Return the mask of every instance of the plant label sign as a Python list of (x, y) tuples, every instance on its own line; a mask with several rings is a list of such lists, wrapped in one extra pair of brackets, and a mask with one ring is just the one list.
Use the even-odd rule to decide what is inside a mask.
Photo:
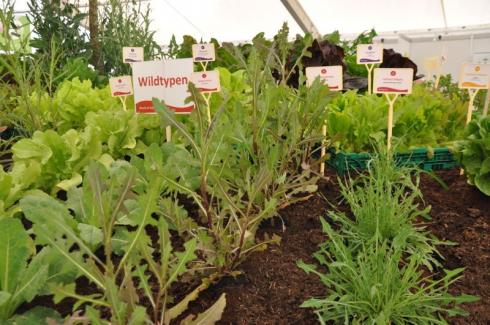
[(193, 61), (190, 57), (185, 59), (181, 59), (157, 61), (153, 61), (137, 62), (133, 64), (133, 78), (135, 107), (136, 113), (152, 114), (156, 112), (152, 102), (153, 97), (164, 101), (167, 107), (173, 110), (178, 114), (188, 114), (193, 110), (194, 104), (185, 102), (189, 96), (188, 85), (193, 72)]
[(459, 83), (459, 88), (468, 89), (488, 89), (490, 86), (490, 65), (486, 64), (476, 64), (466, 63), (462, 65), (461, 73)]
[(358, 44), (357, 47), (357, 64), (373, 64), (382, 63), (383, 59), (383, 46), (380, 44)]
[(374, 70), (373, 93), (400, 94), (409, 94), (412, 92), (413, 78), (414, 72), (412, 68), (376, 68)]
[(200, 44), (193, 44), (192, 46), (192, 50), (193, 58), (194, 62), (206, 62), (215, 61), (215, 48), (213, 43), (204, 43)]
[(307, 67), (306, 72), (307, 86), (311, 86), (316, 78), (319, 77), (321, 81), (327, 85), (331, 91), (339, 91), (343, 89), (343, 75), (342, 66), (322, 66), (320, 67)]
[(195, 84), (196, 88), (202, 93), (211, 93), (220, 91), (220, 79), (219, 72), (216, 70), (212, 71), (194, 72), (191, 77), (191, 82)]
[(110, 78), (109, 82), (111, 90), (111, 93), (113, 97), (117, 97), (128, 96), (133, 94), (133, 89), (132, 85), (131, 76), (118, 76), (120, 77), (116, 77)]
[(123, 61), (124, 63), (128, 63), (143, 62), (144, 60), (144, 51), (143, 47), (123, 47)]

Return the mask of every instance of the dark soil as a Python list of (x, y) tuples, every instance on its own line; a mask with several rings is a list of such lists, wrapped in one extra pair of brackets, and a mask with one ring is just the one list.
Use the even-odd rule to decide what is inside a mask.
[[(282, 241), (280, 246), (270, 246), (265, 252), (258, 252), (249, 257), (241, 266), (245, 278), (242, 282), (225, 280), (205, 291), (196, 302), (192, 303), (190, 310), (194, 313), (201, 312), (212, 305), (222, 293), (226, 293), (227, 305), (220, 324), (313, 324), (318, 323), (311, 310), (300, 308), (301, 303), (311, 297), (322, 297), (325, 293), (325, 287), (313, 276), (309, 276), (295, 265), (300, 258), (306, 262), (313, 262), (311, 255), (324, 238), (320, 227), (319, 216), (324, 216), (329, 205), (318, 195), (306, 202), (290, 207), (280, 213), (286, 227), (283, 233), (282, 224), (264, 225), (262, 231), (281, 235)], [(490, 325), (490, 199), (473, 187), (467, 184), (465, 176), (460, 176), (458, 168), (448, 171), (437, 171), (438, 177), (445, 182), (449, 189), (445, 190), (434, 178), (428, 175), (423, 175), (421, 185), (426, 204), (432, 205), (430, 229), (438, 238), (459, 243), (455, 246), (444, 246), (439, 248), (445, 258), (443, 262), (444, 268), (451, 269), (465, 267), (464, 278), (452, 285), (450, 294), (471, 294), (481, 297), (480, 301), (462, 306), (471, 316), (450, 319), (451, 324)], [(325, 182), (320, 185), (320, 194), (331, 203), (338, 203), (339, 199), (335, 175), (330, 172)]]
[(434, 179), (428, 176), (423, 177), (421, 187), (427, 204), (432, 206), (432, 221), (429, 228), (439, 239), (456, 242), (457, 246), (440, 246), (439, 250), (445, 258), (443, 264), (445, 268), (452, 269), (464, 267), (465, 269), (463, 278), (451, 286), (450, 293), (455, 295), (460, 294), (468, 294), (480, 296), (481, 300), (475, 303), (465, 304), (463, 308), (471, 314), (467, 318), (459, 317), (451, 319), (451, 324), (457, 324), (486, 325), (490, 324), (490, 197), (484, 195), (474, 187), (467, 184), (465, 176), (460, 176), (457, 168), (449, 171), (443, 171), (436, 173), (448, 186), (447, 190), (443, 189)]
[[(280, 212), (280, 218), (276, 218), (263, 224), (259, 232), (259, 237), (276, 234), (282, 237), (281, 244), (269, 246), (266, 250), (254, 253), (239, 266), (243, 274), (235, 278), (224, 278), (216, 284), (202, 293), (198, 299), (190, 304), (189, 312), (194, 314), (199, 313), (208, 308), (219, 298), (222, 293), (226, 293), (227, 304), (221, 320), (218, 324), (316, 324), (317, 320), (312, 310), (299, 307), (302, 302), (312, 297), (321, 297), (326, 294), (326, 290), (317, 277), (307, 274), (296, 266), (298, 259), (313, 264), (312, 254), (316, 251), (318, 246), (325, 238), (320, 228), (319, 216), (325, 216), (329, 206), (324, 197), (332, 204), (338, 204), (340, 198), (335, 175), (331, 172), (321, 184), (319, 193), (307, 201), (288, 207)], [(456, 246), (442, 246), (438, 248), (445, 258), (443, 264), (445, 268), (451, 269), (465, 267), (464, 277), (449, 289), (452, 294), (470, 294), (480, 296), (480, 301), (463, 306), (471, 315), (466, 318), (458, 317), (450, 320), (450, 324), (467, 325), (490, 324), (490, 199), (466, 183), (466, 176), (459, 176), (459, 170), (455, 170), (437, 172), (438, 176), (446, 183), (449, 189), (445, 189), (429, 175), (423, 175), (421, 185), (426, 203), (432, 206), (429, 228), (439, 239), (457, 242)], [(73, 301), (69, 301), (53, 307), (65, 314)], [(43, 298), (36, 298), (34, 305), (40, 304), (54, 306)], [(76, 283), (85, 287), (82, 283)]]
[(275, 233), (282, 237), (281, 244), (277, 246), (269, 246), (265, 251), (252, 254), (239, 268), (243, 272), (243, 276), (236, 279), (226, 278), (203, 293), (197, 302), (191, 304), (190, 311), (194, 313), (201, 312), (212, 305), (222, 293), (226, 293), (227, 305), (220, 324), (316, 324), (316, 317), (311, 310), (298, 307), (302, 302), (313, 296), (325, 296), (325, 287), (319, 282), (317, 277), (307, 274), (296, 266), (296, 262), (300, 259), (308, 263), (313, 263), (312, 255), (317, 249), (318, 245), (325, 239), (320, 227), (319, 216), (325, 214), (327, 204), (317, 196), (304, 203), (295, 205), (282, 211), (281, 218), (274, 219), (274, 222), (263, 225), (261, 232), (270, 234)]

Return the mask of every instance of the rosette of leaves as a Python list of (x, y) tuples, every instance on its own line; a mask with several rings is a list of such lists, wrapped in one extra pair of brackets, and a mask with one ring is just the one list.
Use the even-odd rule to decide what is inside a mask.
[(468, 314), (457, 305), (462, 303), (476, 301), (478, 297), (466, 295), (453, 296), (448, 292), (449, 286), (461, 277), (463, 269), (445, 270), (445, 274), (436, 280), (426, 276), (421, 269), (422, 264), (418, 256), (414, 256), (408, 262), (404, 260), (404, 254), (402, 250), (385, 242), (363, 243), (360, 249), (354, 251), (350, 245), (348, 239), (333, 230), (325, 220), (321, 219), (323, 230), (330, 240), (321, 245), (320, 250), (314, 254), (315, 260), (328, 271), (320, 270), (317, 266), (299, 261), (298, 266), (305, 271), (316, 275), (328, 289), (328, 294), (323, 298), (312, 298), (304, 302), (301, 307), (314, 309), (320, 323), (345, 324), (448, 324), (444, 317)]
[(20, 220), (12, 218), (0, 218), (0, 237), (2, 241), (0, 245), (0, 324), (15, 324), (22, 319), (34, 319), (39, 320), (48, 317), (55, 319), (59, 317), (56, 312), (41, 308), (36, 308), (23, 315), (13, 316), (15, 311), (21, 304), (32, 301), (36, 296), (49, 294), (48, 284), (53, 282), (66, 283), (73, 281), (77, 271), (69, 265), (65, 265), (63, 259), (53, 254), (50, 248), (46, 247), (37, 252), (32, 241)]
[(35, 92), (30, 95), (29, 99), (29, 103), (22, 103), (16, 108), (15, 113), (21, 115), (25, 115), (29, 113), (28, 106), (36, 106), (38, 114), (44, 128), (52, 128), (60, 132), (65, 132), (73, 128), (83, 128), (85, 119), (88, 112), (104, 111), (112, 109), (122, 110), (122, 106), (117, 99), (111, 97), (110, 91), (108, 87), (100, 88), (93, 87), (91, 80), (80, 81), (77, 77), (72, 80), (67, 80), (60, 84), (58, 88), (51, 97), (47, 92)]
[[(75, 284), (54, 283), (49, 286), (56, 303), (68, 296), (75, 299), (74, 309), (78, 309), (82, 303), (86, 304), (84, 316), (94, 324), (105, 324), (108, 320), (113, 324), (166, 324), (186, 310), (189, 302), (197, 298), (198, 294), (213, 282), (213, 278), (205, 281), (181, 301), (169, 307), (173, 301), (168, 289), (184, 275), (192, 272), (192, 262), (196, 259), (197, 242), (194, 238), (185, 242), (182, 250), (175, 250), (172, 245), (167, 223), (164, 218), (154, 219), (159, 195), (162, 190), (162, 179), (155, 173), (147, 180), (139, 175), (135, 167), (124, 161), (117, 161), (106, 167), (99, 163), (92, 163), (85, 174), (83, 187), (69, 191), (67, 203), (63, 203), (45, 194), (29, 195), (21, 200), (21, 206), (26, 216), (33, 224), (33, 232), (36, 236), (35, 243), (49, 248), (96, 287), (91, 294), (77, 294)], [(157, 240), (153, 242), (145, 229), (150, 225), (158, 229)], [(220, 316), (226, 302), (223, 297), (215, 307), (213, 317)], [(151, 307), (144, 308), (142, 297), (146, 298)], [(109, 317), (103, 316), (101, 309), (109, 312)], [(96, 253), (100, 249), (104, 254)]]
[(465, 130), (465, 138), (456, 145), (456, 150), (458, 157), (458, 159), (463, 166), (469, 183), (476, 186), (481, 192), (490, 197), (490, 116), (486, 116), (475, 119), (469, 123)]
[[(72, 129), (63, 134), (59, 134), (52, 130), (44, 131), (36, 131), (32, 137), (20, 140), (12, 148), (14, 165), (10, 174), (15, 177), (15, 181), (21, 184), (24, 183), (23, 179), (29, 183), (28, 189), (35, 188), (54, 193), (61, 189), (66, 190), (72, 187), (80, 184), (82, 180), (81, 173), (86, 166), (92, 161), (101, 158), (102, 152), (102, 145), (99, 139), (99, 135), (95, 129), (91, 129), (90, 132), (80, 132)], [(26, 175), (30, 176), (27, 180)]]

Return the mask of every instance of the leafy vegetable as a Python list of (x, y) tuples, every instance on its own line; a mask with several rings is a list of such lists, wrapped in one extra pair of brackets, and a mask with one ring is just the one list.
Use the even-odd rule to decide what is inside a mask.
[[(46, 248), (36, 254), (33, 244), (22, 224), (18, 219), (8, 218), (4, 218), (0, 220), (0, 237), (2, 241), (0, 245), (0, 322), (8, 319), (13, 315), (15, 311), (22, 303), (31, 301), (38, 295), (46, 294), (45, 289), (47, 282), (55, 280), (59, 281), (73, 279), (70, 277), (67, 278), (62, 275), (66, 273), (49, 256), (50, 250)], [(30, 318), (27, 313), (23, 317)]]
[(384, 242), (362, 245), (361, 250), (354, 254), (344, 237), (333, 231), (326, 221), (322, 219), (323, 230), (330, 240), (322, 245), (320, 249), (314, 256), (321, 265), (328, 268), (328, 273), (323, 273), (317, 269), (315, 265), (309, 265), (300, 261), (297, 265), (308, 273), (316, 274), (329, 290), (328, 295), (324, 298), (312, 298), (303, 303), (302, 307), (314, 308), (320, 322), (325, 325), (327, 321), (332, 321), (336, 324), (352, 323), (357, 324), (447, 324), (443, 317), (446, 312), (449, 316), (466, 315), (465, 311), (453, 305), (477, 300), (477, 297), (467, 295), (453, 296), (448, 293), (448, 286), (459, 279), (463, 270), (459, 269), (448, 271), (442, 279), (435, 280), (424, 276), (420, 268), (420, 260), (416, 257), (404, 264), (402, 251)]
[[(441, 93), (435, 90), (431, 90), (423, 85), (414, 85), (413, 94), (401, 98), (396, 102), (394, 114), (393, 129), (393, 141), (399, 151), (404, 151), (419, 147), (451, 146), (453, 142), (461, 138), (465, 117), (464, 102), (450, 99), (446, 97)], [(386, 99), (377, 95), (358, 95), (354, 91), (350, 91), (338, 97), (328, 106), (327, 128), (328, 134), (334, 148), (338, 150), (349, 152), (358, 152), (373, 151), (375, 143), (385, 141), (387, 130), (387, 115), (388, 105)]]
[(465, 130), (465, 135), (464, 140), (460, 141), (456, 146), (459, 160), (464, 167), (465, 173), (468, 177), (468, 182), (476, 186), (480, 191), (490, 197), (490, 116), (475, 119), (469, 123)]

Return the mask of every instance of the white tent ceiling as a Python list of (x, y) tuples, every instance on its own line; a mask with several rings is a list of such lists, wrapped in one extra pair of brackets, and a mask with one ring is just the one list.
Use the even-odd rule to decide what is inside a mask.
[[(351, 0), (334, 1), (330, 0), (298, 0), (322, 35), (337, 30), (344, 34), (356, 34), (374, 27), (379, 32), (388, 32), (404, 30), (416, 30), (432, 28), (446, 28), (442, 8), (444, 6), (448, 27), (490, 24), (490, 0), (373, 0), (369, 1)], [(199, 39), (207, 39), (214, 37), (221, 41), (231, 41), (250, 40), (256, 33), (263, 32), (269, 37), (275, 34), (284, 21), (288, 22), (292, 35), (302, 31), (279, 0), (147, 0), (153, 9), (152, 13), (153, 27), (157, 32), (157, 40), (165, 45), (173, 34), (179, 39), (187, 33)], [(27, 10), (27, 0), (16, 0), (16, 10)]]

